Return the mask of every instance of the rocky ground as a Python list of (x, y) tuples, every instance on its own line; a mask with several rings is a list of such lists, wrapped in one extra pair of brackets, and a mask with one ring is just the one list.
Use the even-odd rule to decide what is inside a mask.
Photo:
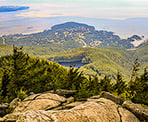
[[(148, 120), (148, 108), (141, 106), (142, 105), (131, 103), (133, 102), (126, 101), (107, 92), (102, 92), (100, 95), (96, 96), (83, 100), (79, 101), (74, 101), (74, 99), (71, 95), (75, 92), (71, 91), (66, 91), (62, 90), (64, 91), (57, 91), (53, 93), (49, 92), (38, 94), (33, 94), (28, 97), (22, 101), (19, 100), (21, 99), (15, 98), (10, 104), (6, 104), (0, 105), (0, 112), (6, 108), (10, 106), (13, 107), (13, 111), (9, 114), (6, 115), (2, 118), (0, 118), (0, 122), (32, 122), (85, 122), (138, 122), (143, 121), (147, 122)], [(59, 95), (64, 95), (65, 97), (61, 96)]]

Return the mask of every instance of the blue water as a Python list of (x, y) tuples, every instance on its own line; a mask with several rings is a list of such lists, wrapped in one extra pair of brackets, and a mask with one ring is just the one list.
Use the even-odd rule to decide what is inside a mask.
[(76, 68), (80, 68), (80, 67), (85, 65), (87, 63), (81, 63), (81, 61), (77, 61), (73, 62), (58, 62), (59, 64), (65, 66), (66, 67), (70, 67), (72, 65)]

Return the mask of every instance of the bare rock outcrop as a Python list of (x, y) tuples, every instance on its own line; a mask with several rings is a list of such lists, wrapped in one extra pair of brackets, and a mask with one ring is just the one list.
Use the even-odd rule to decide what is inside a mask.
[(103, 91), (102, 93), (101, 91), (100, 98), (104, 98), (109, 99), (113, 101), (117, 104), (122, 105), (122, 103), (125, 101), (123, 99), (112, 94), (108, 92)]
[(123, 104), (123, 108), (124, 107), (133, 113), (141, 120), (143, 120), (148, 121), (148, 107), (144, 107), (140, 104), (136, 104), (129, 101), (125, 101)]
[(66, 98), (71, 96), (75, 95), (76, 91), (77, 90), (72, 90), (60, 89), (56, 89), (58, 90), (53, 90), (45, 92), (46, 93), (52, 93), (57, 94), (61, 96), (65, 96)]
[(66, 102), (66, 98), (63, 97), (56, 94), (50, 93), (46, 93), (44, 94), (34, 94), (28, 97), (21, 102), (19, 104), (14, 110), (13, 112), (24, 112), (30, 110), (47, 110), (53, 108), (54, 108), (60, 105), (64, 102)]
[(135, 115), (128, 111), (128, 110), (121, 107), (118, 107), (118, 111), (122, 121), (120, 122), (138, 122), (139, 121), (135, 116)]
[(20, 113), (10, 113), (12, 114), (8, 114), (4, 116), (4, 117), (0, 119), (0, 122), (16, 122), (16, 120), (18, 120)]
[(62, 89), (58, 89), (53, 93), (55, 93), (62, 96), (64, 95), (65, 96), (70, 96), (75, 94), (77, 92), (74, 90), (68, 90)]
[(85, 100), (88, 100), (86, 101), (74, 101), (73, 97), (66, 98), (62, 96), (60, 96), (56, 94), (47, 92), (48, 93), (38, 94), (34, 94), (28, 97), (18, 104), (17, 106), (11, 114), (8, 114), (2, 118), (0, 118), (0, 122), (4, 122), (8, 121), (17, 122), (57, 122), (140, 122), (138, 118), (133, 113), (129, 111), (129, 109), (124, 108), (120, 105), (123, 101), (117, 97), (107, 92), (103, 92), (100, 96), (95, 96)]
[(84, 122), (124, 122), (140, 122), (135, 116), (135, 115), (118, 105), (112, 101), (105, 98), (101, 98), (94, 102), (85, 102), (74, 107), (74, 108), (67, 110), (50, 110), (46, 111), (44, 110), (32, 111), (28, 111), (20, 113), (13, 113), (13, 115), (8, 115), (2, 119), (4, 120), (9, 119), (10, 121), (9, 117), (13, 118), (13, 119), (15, 118), (17, 122), (39, 122), (37, 121), (44, 122)]

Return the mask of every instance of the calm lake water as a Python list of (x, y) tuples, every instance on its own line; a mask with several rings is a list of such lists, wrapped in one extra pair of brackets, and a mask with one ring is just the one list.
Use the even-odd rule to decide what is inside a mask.
[(74, 65), (75, 68), (79, 68), (87, 63), (81, 63), (81, 61), (76, 61), (74, 62), (58, 62), (59, 64), (64, 66), (67, 67), (71, 67), (69, 66)]

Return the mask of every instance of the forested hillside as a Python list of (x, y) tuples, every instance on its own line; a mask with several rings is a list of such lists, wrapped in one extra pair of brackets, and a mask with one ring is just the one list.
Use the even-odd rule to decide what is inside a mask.
[(134, 35), (126, 39), (122, 39), (117, 35), (114, 32), (101, 30), (94, 30), (96, 29), (92, 26), (91, 26), (84, 24), (72, 22), (67, 22), (67, 23), (56, 25), (52, 27), (51, 28), (50, 30), (46, 30), (42, 32), (25, 35), (21, 34), (9, 35), (5, 35), (1, 37), (0, 38), (0, 43), (6, 44), (9, 45), (23, 46), (32, 47), (37, 46), (38, 48), (43, 47), (47, 49), (52, 52), (60, 52), (69, 50), (81, 47), (98, 47), (107, 46), (120, 47), (128, 49), (134, 48), (136, 46), (132, 43), (135, 41), (140, 41), (144, 43), (148, 42), (145, 39), (145, 41), (142, 39), (144, 38), (137, 35)]
[(12, 98), (17, 97), (17, 94), (22, 90), (26, 91), (27, 92), (31, 91), (38, 92), (42, 92), (48, 90), (53, 89), (53, 84), (55, 84), (58, 79), (59, 84), (61, 82), (65, 82), (67, 70), (63, 67), (58, 64), (44, 60), (38, 59), (37, 58), (28, 56), (28, 54), (23, 53), (21, 49), (14, 47), (12, 55), (2, 56), (0, 59), (0, 78), (1, 94), (7, 101), (7, 99), (11, 100)]
[[(130, 76), (131, 70), (132, 65), (135, 59), (138, 58), (140, 63), (140, 72), (142, 72), (145, 67), (148, 66), (148, 45), (144, 45), (134, 50), (127, 50), (123, 48), (108, 47), (96, 48), (92, 48), (88, 47), (75, 49), (70, 51), (58, 53), (50, 51), (47, 47), (42, 47), (44, 48), (38, 47), (24, 47), (23, 50), (31, 56), (37, 57), (42, 59), (46, 59), (59, 63), (66, 63), (68, 67), (72, 64), (74, 64), (78, 62), (82, 65), (80, 69), (81, 70), (83, 70), (83, 72), (85, 75), (89, 75), (94, 76), (97, 74), (100, 78), (104, 77), (106, 75), (110, 75), (113, 79), (115, 75), (119, 70), (123, 75), (123, 77), (127, 80), (128, 80)], [(0, 47), (0, 55), (3, 56), (8, 54), (12, 54), (12, 46), (5, 45), (1, 44)]]
[(107, 48), (81, 48), (72, 50), (67, 52), (50, 55), (48, 59), (52, 61), (59, 62), (71, 62), (76, 63), (74, 62), (78, 61), (85, 64), (79, 69), (82, 70), (86, 75), (90, 75), (94, 76), (96, 74), (97, 74), (101, 77), (103, 77), (106, 75), (110, 75), (108, 76), (114, 77), (117, 72), (119, 71), (123, 74), (124, 78), (128, 80), (130, 76), (131, 68), (134, 60), (138, 57), (140, 64), (141, 68), (140, 66), (141, 72), (148, 64), (148, 59), (147, 54), (148, 56), (148, 50), (147, 46), (142, 46), (144, 47), (139, 48), (135, 51), (134, 49), (133, 51), (129, 50), (129, 51), (123, 48), (105, 47)]
[(47, 91), (51, 90), (62, 89), (68, 89), (75, 90), (76, 92), (75, 96), (74, 96), (76, 100), (81, 98), (85, 98), (90, 97), (90, 96), (99, 94), (102, 91), (106, 91), (111, 92), (120, 96), (124, 98), (125, 99), (129, 99), (133, 101), (138, 103), (142, 103), (147, 105), (148, 97), (147, 93), (148, 91), (148, 85), (147, 83), (148, 79), (148, 75), (147, 68), (145, 68), (142, 74), (138, 73), (139, 68), (139, 64), (138, 59), (135, 60), (133, 64), (130, 80), (129, 82), (124, 81), (122, 77), (122, 73), (118, 72), (116, 73), (115, 77), (115, 81), (112, 81), (109, 76), (104, 76), (103, 78), (99, 80), (97, 76), (91, 77), (90, 75), (88, 78), (83, 75), (83, 71), (79, 71), (79, 68), (73, 68), (72, 66), (68, 69), (58, 64), (45, 60), (32, 57), (22, 51), (22, 47), (18, 48), (19, 47), (13, 47), (13, 53), (10, 55), (2, 56), (0, 59), (0, 103), (5, 102), (10, 102), (12, 99), (17, 97), (23, 99), (28, 96), (30, 92), (38, 93)]

